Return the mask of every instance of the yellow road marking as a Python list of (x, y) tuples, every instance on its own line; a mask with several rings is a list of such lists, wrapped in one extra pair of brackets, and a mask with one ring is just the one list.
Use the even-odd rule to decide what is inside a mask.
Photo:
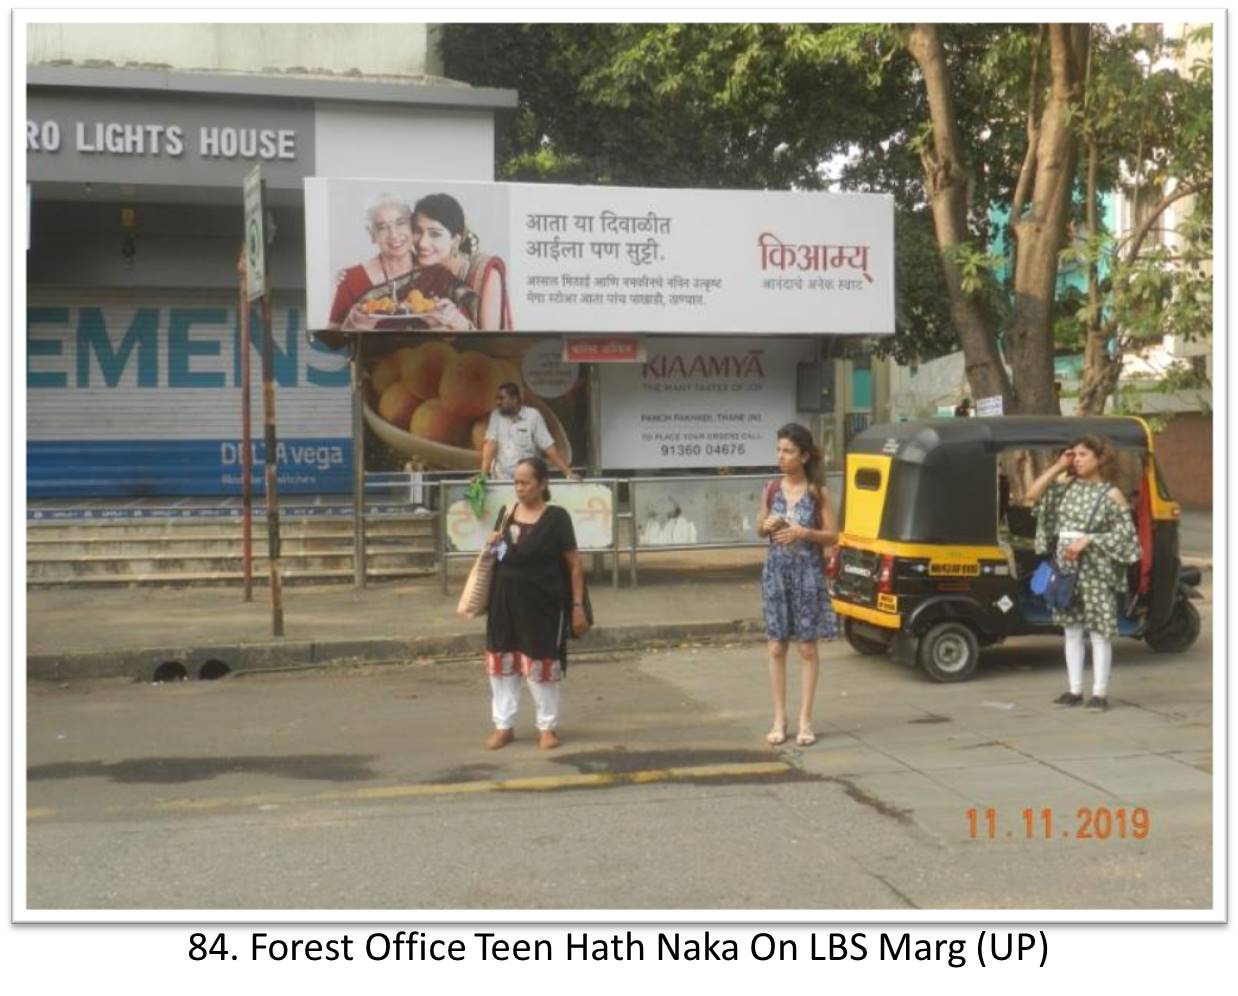
[(639, 770), (626, 772), (581, 773), (445, 783), (428, 783), (361, 788), (345, 793), (321, 793), (305, 796), (260, 795), (236, 797), (207, 797), (167, 800), (155, 804), (154, 809), (163, 812), (197, 812), (221, 809), (293, 804), (309, 800), (323, 802), (341, 802), (442, 796), (496, 792), (551, 791), (579, 788), (604, 788), (630, 784), (642, 784), (699, 779), (786, 775), (795, 769), (786, 761), (716, 764)]
[(27, 819), (36, 819), (45, 818), (54, 814), (55, 810), (48, 808), (40, 808), (36, 807), (27, 809)]

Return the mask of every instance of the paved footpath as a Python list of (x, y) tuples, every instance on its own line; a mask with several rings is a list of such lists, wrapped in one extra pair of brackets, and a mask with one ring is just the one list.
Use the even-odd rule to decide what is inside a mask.
[[(467, 564), (454, 564), (449, 594), (443, 594), (438, 577), (378, 585), (359, 591), (350, 586), (293, 586), (285, 589), (285, 635), (281, 640), (271, 637), (271, 611), (266, 590), (256, 586), (252, 603), (245, 603), (235, 588), (34, 589), (26, 593), (28, 673), (32, 678), (127, 677), (149, 680), (163, 662), (180, 662), (194, 678), (207, 660), (220, 660), (232, 671), (354, 660), (384, 661), (461, 656), (481, 651), (485, 621), (465, 619), (454, 612)], [(589, 582), (597, 629), (588, 642), (593, 648), (671, 642), (686, 638), (758, 632), (761, 612), (759, 580), (763, 551), (752, 549), (641, 556), (639, 586), (629, 588), (625, 569), (622, 588), (612, 588), (609, 570), (598, 571)]]
[[(285, 590), (285, 636), (271, 636), (271, 613), (266, 589), (256, 586), (252, 603), (243, 602), (238, 588), (35, 589), (26, 591), (27, 675), (39, 679), (123, 676), (148, 681), (165, 662), (183, 667), (188, 677), (197, 677), (205, 663), (218, 660), (230, 671), (315, 665), (339, 661), (386, 661), (475, 655), (481, 648), (485, 623), (456, 616), (454, 609), (468, 564), (453, 562), (449, 595), (443, 595), (438, 577), (374, 585), (360, 592), (351, 586), (291, 586)], [(629, 587), (626, 557), (622, 564), (622, 588), (612, 588), (608, 563), (589, 580), (597, 627), (588, 644), (594, 648), (663, 645), (694, 638), (759, 636), (761, 631), (759, 578), (763, 549), (641, 554), (639, 586)], [(1211, 516), (1188, 512), (1183, 521), (1181, 537), (1184, 560), (1211, 569)]]
[(1212, 676), (1210, 616), (1205, 605), (1205, 633), (1191, 653), (1167, 658), (1129, 640), (1118, 645), (1111, 711), (1100, 715), (1052, 705), (1063, 681), (1060, 640), (1032, 639), (989, 651), (974, 681), (940, 686), (889, 660), (857, 657), (840, 643), (824, 645), (815, 747), (771, 749), (763, 740), (770, 716), (761, 646), (712, 644), (599, 655), (573, 663), (565, 688), (560, 750), (535, 747), (527, 695), (513, 745), (486, 752), (488, 689), (478, 660), (348, 667), (157, 685), (114, 679), (30, 683), (27, 706), (26, 844), (28, 903), (35, 909), (538, 909), (692, 909), (873, 910), (1046, 908), (1203, 910), (1212, 898)]
[[(1060, 640), (1032, 639), (987, 651), (974, 681), (940, 686), (888, 660), (858, 658), (842, 642), (824, 646), (817, 747), (771, 749), (763, 740), (770, 716), (759, 630), (758, 551), (643, 558), (640, 588), (612, 590), (604, 577), (592, 585), (600, 629), (582, 644), (567, 685), (561, 750), (535, 749), (526, 710), (516, 743), (501, 752), (484, 751), (488, 692), (477, 659), (482, 623), (458, 619), (435, 581), (370, 588), (289, 589), (286, 640), (271, 641), (266, 601), (246, 605), (226, 589), (30, 592), (27, 613), (31, 676), (82, 679), (29, 682), (25, 717), (28, 903), (52, 909), (998, 909), (1005, 908), (1204, 909), (1212, 893), (1213, 721), (1211, 605), (1201, 602), (1205, 632), (1190, 653), (1170, 658), (1127, 640), (1117, 646), (1112, 711), (1102, 716), (1050, 705), (1061, 686)], [(229, 680), (137, 684), (161, 658), (201, 663), (210, 655), (236, 666)], [(477, 841), (510, 833), (522, 843), (520, 860)], [(263, 666), (332, 665), (294, 673), (261, 673)], [(1147, 811), (1150, 830), (1137, 836), (1134, 809)], [(398, 667), (340, 661), (403, 661)]]

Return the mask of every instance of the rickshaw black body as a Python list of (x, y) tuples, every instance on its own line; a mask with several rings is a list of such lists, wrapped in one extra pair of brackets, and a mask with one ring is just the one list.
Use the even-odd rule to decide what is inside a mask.
[[(1079, 418), (1018, 416), (930, 420), (873, 426), (853, 438), (847, 455), (840, 541), (831, 562), (833, 601), (852, 646), (861, 653), (892, 652), (898, 659), (919, 664), (936, 680), (963, 680), (974, 672), (979, 649), (1013, 636), (1060, 633), (1043, 601), (1032, 594), (1027, 584), (1039, 558), (1029, 549), (1034, 522), (1027, 510), (1004, 505), (998, 486), (998, 455), (1007, 450), (1059, 450), (1080, 436), (1095, 433), (1113, 441), (1120, 454), (1134, 455), (1140, 486), (1132, 496), (1133, 513), (1141, 519), (1144, 560), (1131, 571), (1133, 598), (1121, 599), (1120, 632), (1162, 651), (1185, 650), (1199, 634), (1199, 616), (1187, 600), (1198, 596), (1199, 570), (1182, 568), (1178, 545), (1179, 506), (1172, 500), (1156, 467), (1149, 428), (1138, 418)], [(999, 545), (999, 518), (1003, 514), (1028, 548), (1016, 550)]]

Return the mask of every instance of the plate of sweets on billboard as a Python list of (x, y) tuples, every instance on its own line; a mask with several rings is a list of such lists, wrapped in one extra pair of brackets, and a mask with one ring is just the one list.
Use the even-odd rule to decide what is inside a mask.
[[(541, 398), (528, 389), (521, 374), (519, 344), (510, 349), (510, 355), (490, 355), (474, 350), (457, 351), (450, 343), (437, 339), (398, 348), (373, 361), (367, 371), (369, 388), (362, 412), (373, 432), (396, 452), (424, 461), (428, 469), (477, 470), (491, 411), (500, 385), (509, 381), (521, 386), (524, 403), (541, 413), (558, 449), (566, 461), (571, 461), (571, 445), (560, 419)], [(507, 349), (497, 342), (488, 347), (501, 354)]]
[(421, 315), (434, 310), (438, 305), (438, 301), (435, 297), (423, 294), (420, 289), (415, 288), (399, 299), (390, 292), (363, 299), (357, 306), (362, 313), (373, 316)]
[(394, 279), (369, 290), (356, 301), (344, 323), (345, 328), (381, 331), (421, 331), (442, 328), (440, 309), (447, 301), (455, 305), (472, 321), (479, 301), (477, 293), (443, 266), (436, 265), (416, 270), (407, 276)]

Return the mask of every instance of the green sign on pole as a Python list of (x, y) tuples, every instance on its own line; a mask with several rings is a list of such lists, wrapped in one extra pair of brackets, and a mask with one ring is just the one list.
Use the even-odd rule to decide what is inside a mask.
[(246, 282), (248, 300), (252, 301), (263, 296), (266, 292), (265, 240), (264, 235), (264, 193), (260, 166), (255, 166), (247, 175), (244, 182)]

